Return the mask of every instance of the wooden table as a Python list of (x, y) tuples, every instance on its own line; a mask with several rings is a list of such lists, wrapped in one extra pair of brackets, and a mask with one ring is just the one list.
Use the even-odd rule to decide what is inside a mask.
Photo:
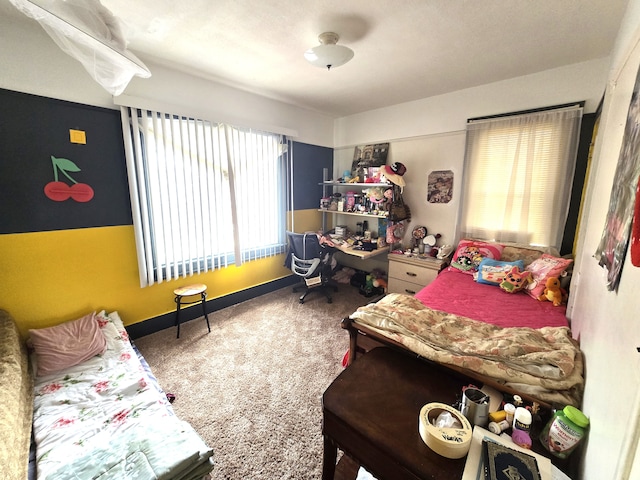
[(429, 479), (438, 480), (453, 480), (461, 478), (466, 458), (452, 460), (436, 454), (423, 442), (418, 429), (420, 409), (427, 403), (439, 402), (451, 405), (459, 398), (463, 386), (470, 384), (471, 379), (389, 348), (376, 348), (358, 359), (341, 373), (323, 394), (323, 431), (324, 439), (323, 480), (333, 480), (338, 447), (357, 461), (379, 480)]

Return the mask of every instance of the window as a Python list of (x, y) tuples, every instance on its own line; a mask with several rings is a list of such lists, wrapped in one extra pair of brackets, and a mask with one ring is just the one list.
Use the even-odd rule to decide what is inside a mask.
[(470, 120), (467, 125), (464, 190), (461, 208), (460, 236), (499, 241), (507, 241), (538, 245), (560, 247), (569, 206), (572, 182), (575, 166), (582, 111), (580, 105), (524, 114), (479, 120)]
[(143, 286), (244, 262), (283, 253), (286, 247), (287, 160), (288, 154), (286, 140), (280, 135), (148, 110), (123, 107), (122, 112), (124, 137), (141, 282)]

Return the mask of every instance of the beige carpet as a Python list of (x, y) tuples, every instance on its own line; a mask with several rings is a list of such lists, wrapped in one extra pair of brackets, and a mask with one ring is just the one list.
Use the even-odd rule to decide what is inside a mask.
[(176, 331), (172, 328), (135, 340), (136, 344), (145, 357), (165, 391), (175, 394), (174, 409), (178, 416), (188, 421), (214, 450), (215, 464), (213, 479), (244, 479), (259, 480), (320, 478), (322, 461), (321, 408), (321, 394), (342, 370), (341, 360), (348, 347), (348, 333), (340, 327), (340, 320), (368, 301), (351, 285), (340, 285), (330, 305), (320, 293), (311, 294), (303, 305), (298, 303), (298, 296), (288, 287), (209, 315), (212, 331), (208, 335), (204, 319), (197, 319), (181, 325), (181, 339), (175, 339)]

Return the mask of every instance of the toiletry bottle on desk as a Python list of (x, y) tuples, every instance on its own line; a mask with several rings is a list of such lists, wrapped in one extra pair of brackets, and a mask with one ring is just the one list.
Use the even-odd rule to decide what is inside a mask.
[(530, 434), (532, 420), (532, 416), (530, 411), (523, 407), (517, 407), (515, 410), (513, 424), (512, 437), (512, 441), (521, 447), (530, 449), (532, 445)]

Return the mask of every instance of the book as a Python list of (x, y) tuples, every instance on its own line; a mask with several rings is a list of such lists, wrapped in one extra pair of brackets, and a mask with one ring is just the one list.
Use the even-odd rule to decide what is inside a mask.
[(537, 462), (535, 457), (489, 440), (483, 440), (484, 472), (485, 480), (541, 480), (541, 477)]
[(557, 477), (555, 473), (560, 472), (552, 464), (550, 459), (545, 456), (518, 446), (512, 442), (509, 436), (505, 434), (497, 435), (479, 426), (474, 426), (471, 444), (465, 465), (462, 480), (484, 480), (483, 440), (492, 441), (532, 456), (536, 459), (542, 480), (567, 480), (561, 477)]

